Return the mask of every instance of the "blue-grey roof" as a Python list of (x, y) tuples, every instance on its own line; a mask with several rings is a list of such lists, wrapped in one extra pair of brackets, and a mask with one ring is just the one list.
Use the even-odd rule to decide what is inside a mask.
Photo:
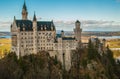
[[(53, 21), (38, 21), (37, 24), (37, 30), (40, 31), (42, 30), (43, 31), (47, 30), (46, 31), (56, 30), (54, 25)], [(33, 31), (33, 22), (30, 20), (16, 20), (16, 23), (17, 27), (20, 27), (20, 31), (23, 31), (23, 28), (25, 28), (25, 31)]]
[(55, 27), (53, 22), (51, 21), (40, 21), (38, 22), (37, 23), (37, 27), (38, 31), (41, 30), (47, 30), (48, 31), (55, 30)]
[(58, 38), (61, 38), (61, 34), (56, 34), (57, 39)]
[(80, 23), (79, 19), (78, 21), (77, 19), (76, 23)]
[(16, 20), (17, 27), (20, 27), (20, 31), (23, 31), (23, 28), (25, 28), (25, 31), (32, 31), (33, 30), (32, 27), (32, 21), (28, 20)]
[(64, 37), (61, 39), (66, 40), (75, 40), (75, 38), (71, 37)]

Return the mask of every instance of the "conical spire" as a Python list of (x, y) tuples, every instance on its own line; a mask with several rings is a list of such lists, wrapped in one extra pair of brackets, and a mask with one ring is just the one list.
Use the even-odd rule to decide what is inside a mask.
[(22, 10), (22, 18), (23, 20), (27, 20), (27, 18), (28, 14), (26, 5), (25, 0), (24, 1), (24, 2)]
[(26, 5), (25, 0), (24, 0), (23, 9), (27, 11), (27, 9)]
[(16, 17), (14, 15), (14, 19), (13, 24), (12, 26), (16, 26)]
[(16, 21), (16, 17), (14, 15), (14, 21)]
[(36, 16), (34, 11), (34, 14), (33, 21), (37, 21)]

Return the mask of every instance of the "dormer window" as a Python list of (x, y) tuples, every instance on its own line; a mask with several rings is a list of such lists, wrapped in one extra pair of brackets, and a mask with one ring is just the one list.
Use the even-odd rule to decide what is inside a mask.
[(51, 30), (53, 30), (53, 26), (51, 26)]
[(47, 29), (45, 24), (44, 29), (46, 30)]
[(23, 31), (25, 31), (25, 27), (23, 27)]
[(23, 31), (25, 31), (25, 24), (23, 24)]
[(41, 27), (41, 30), (43, 30), (43, 27)]

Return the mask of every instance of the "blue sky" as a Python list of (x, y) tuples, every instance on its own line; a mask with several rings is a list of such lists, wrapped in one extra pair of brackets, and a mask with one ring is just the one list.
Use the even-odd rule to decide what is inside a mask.
[[(32, 19), (35, 10), (38, 20), (51, 20), (55, 21), (56, 26), (58, 30), (64, 29), (67, 30), (72, 30), (74, 26), (74, 21), (78, 19), (82, 22), (82, 27), (84, 31), (120, 31), (120, 0), (26, 0), (26, 3), (28, 11), (28, 18), (31, 19)], [(10, 29), (9, 27), (13, 20), (13, 18), (15, 15), (17, 19), (21, 19), (21, 14), (22, 8), (24, 1), (25, 0), (0, 0), (0, 31), (10, 31)]]

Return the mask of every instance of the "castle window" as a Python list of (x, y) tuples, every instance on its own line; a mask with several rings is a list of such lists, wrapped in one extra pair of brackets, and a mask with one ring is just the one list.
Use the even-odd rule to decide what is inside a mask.
[(23, 33), (20, 34), (23, 35)]
[(52, 49), (53, 51), (53, 46)]
[(42, 48), (45, 50), (45, 47)]

